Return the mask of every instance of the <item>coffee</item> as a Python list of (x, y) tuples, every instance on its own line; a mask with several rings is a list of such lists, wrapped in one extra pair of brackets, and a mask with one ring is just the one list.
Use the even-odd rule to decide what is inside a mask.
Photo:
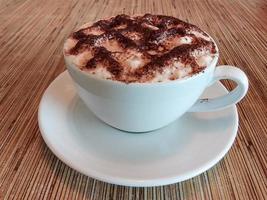
[(136, 82), (139, 83), (164, 82), (185, 78), (201, 72), (208, 66), (217, 54), (217, 50), (211, 37), (197, 27), (173, 17), (167, 16), (146, 14), (142, 16), (135, 16), (121, 15), (82, 26), (79, 30), (71, 34), (64, 44), (64, 53), (66, 60), (76, 66), (81, 70), (91, 74), (99, 78), (130, 83)]

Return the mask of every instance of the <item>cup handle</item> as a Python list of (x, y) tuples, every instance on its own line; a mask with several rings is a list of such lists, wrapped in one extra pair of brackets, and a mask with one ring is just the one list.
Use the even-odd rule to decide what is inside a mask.
[(219, 110), (227, 107), (237, 103), (246, 95), (248, 88), (248, 79), (246, 75), (243, 71), (236, 67), (227, 65), (223, 65), (215, 68), (214, 76), (211, 81), (209, 85), (211, 85), (217, 81), (221, 80), (228, 79), (235, 81), (237, 83), (237, 87), (235, 89), (224, 95), (216, 98), (212, 98), (200, 99), (189, 109), (189, 112), (205, 112)]

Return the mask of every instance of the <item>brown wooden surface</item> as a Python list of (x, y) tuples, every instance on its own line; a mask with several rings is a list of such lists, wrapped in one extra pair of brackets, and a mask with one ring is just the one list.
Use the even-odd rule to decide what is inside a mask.
[[(102, 0), (0, 0), (0, 199), (267, 199), (267, 69), (267, 0), (194, 0), (150, 0), (146, 1), (134, 0), (112, 1)], [(162, 187), (142, 188), (132, 188), (113, 185), (101, 182), (85, 176), (73, 170), (57, 159), (46, 146), (40, 134), (37, 122), (37, 112), (40, 99), (44, 91), (57, 75), (65, 70), (61, 49), (65, 38), (73, 29), (86, 22), (121, 13), (133, 14), (147, 12), (172, 15), (195, 24), (210, 33), (216, 40), (220, 49), (220, 64), (230, 64), (238, 66), (248, 74), (250, 82), (250, 88), (247, 96), (238, 106), (240, 121), (237, 139), (228, 154), (214, 167), (201, 175), (187, 181)], [(231, 82), (225, 81), (225, 85), (230, 89), (234, 86)]]

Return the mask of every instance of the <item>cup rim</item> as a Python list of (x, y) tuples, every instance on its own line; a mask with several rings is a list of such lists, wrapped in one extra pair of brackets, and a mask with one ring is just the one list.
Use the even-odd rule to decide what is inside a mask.
[[(164, 82), (165, 81), (161, 82), (134, 82), (128, 83), (120, 81), (109, 79), (105, 79), (99, 78), (91, 74), (81, 70), (76, 66), (72, 63), (69, 63), (66, 57), (65, 52), (63, 47), (63, 54), (66, 65), (67, 65), (76, 71), (76, 72), (88, 77), (89, 78), (94, 80), (99, 81), (103, 83), (106, 83), (114, 85), (132, 86), (145, 87), (143, 86), (169, 85), (173, 84), (182, 83), (196, 78), (205, 74), (207, 70), (208, 71), (210, 67), (217, 64), (219, 56), (219, 50), (217, 45), (215, 41), (207, 32), (202, 30), (205, 33), (210, 37), (215, 46), (215, 48), (217, 52), (209, 65), (207, 66), (201, 71), (193, 75), (182, 78)], [(91, 23), (93, 22), (88, 22), (86, 23), (85, 23), (77, 29), (79, 29), (87, 24)]]

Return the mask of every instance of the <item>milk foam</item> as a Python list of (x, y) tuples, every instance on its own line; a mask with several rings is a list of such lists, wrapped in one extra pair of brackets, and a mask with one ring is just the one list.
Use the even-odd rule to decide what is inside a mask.
[[(145, 53), (135, 48), (124, 48), (116, 38), (108, 39), (104, 37), (96, 40), (93, 46), (91, 46), (86, 43), (84, 45), (85, 50), (76, 54), (69, 53), (77, 44), (79, 40), (69, 36), (64, 45), (64, 52), (65, 56), (69, 61), (82, 70), (95, 76), (102, 79), (110, 79), (117, 80), (114, 76), (111, 71), (107, 70), (109, 63), (105, 61), (97, 63), (95, 67), (90, 68), (86, 68), (88, 61), (94, 57), (94, 53), (92, 49), (96, 47), (103, 47), (110, 53), (112, 57), (122, 68), (121, 77), (119, 81), (123, 81), (127, 79), (127, 76), (131, 76), (137, 70), (145, 67), (157, 57), (166, 54), (176, 47), (183, 45), (194, 45), (199, 38), (205, 41), (213, 41), (210, 37), (202, 31), (197, 29), (185, 29), (186, 33), (182, 36), (178, 34), (169, 36), (163, 32), (155, 43), (159, 48), (155, 50), (149, 50)], [(188, 77), (193, 75), (193, 65), (183, 63), (183, 57), (176, 58), (171, 58), (160, 70), (156, 70), (152, 77), (139, 79), (130, 77), (130, 80), (135, 80), (132, 82), (165, 82)], [(209, 46), (207, 45), (202, 48), (198, 48), (192, 51), (189, 55), (199, 67), (204, 68), (208, 66), (212, 61), (216, 53), (212, 53)], [(106, 32), (99, 27), (92, 27), (91, 24), (84, 24), (79, 30), (83, 29), (83, 34), (88, 35), (101, 36)], [(142, 39), (142, 35), (140, 33), (130, 32), (125, 32), (121, 31), (122, 35), (132, 40), (138, 45)], [(143, 23), (142, 26), (157, 32), (159, 29), (157, 26)], [(123, 24), (114, 28), (115, 31), (119, 31), (125, 29), (127, 25)], [(132, 18), (130, 19), (134, 20), (136, 19)], [(162, 52), (160, 48), (163, 48)]]

